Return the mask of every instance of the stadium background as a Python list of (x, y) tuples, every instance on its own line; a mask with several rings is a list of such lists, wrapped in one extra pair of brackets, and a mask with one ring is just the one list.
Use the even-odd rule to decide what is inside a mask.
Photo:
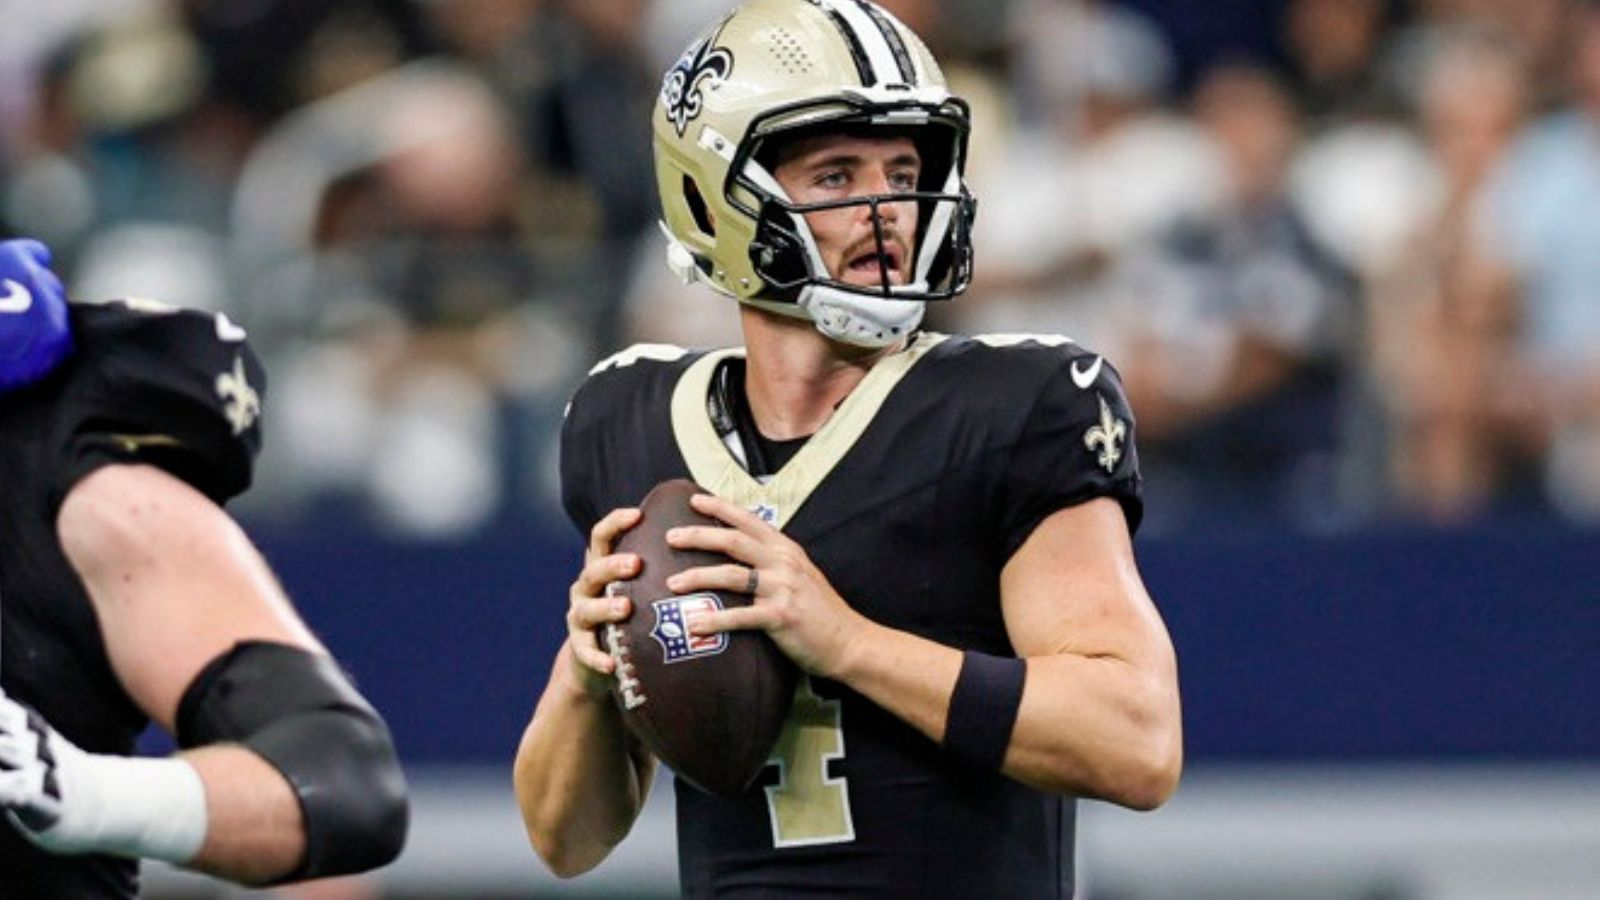
[[(1189, 765), (1177, 798), (1149, 817), (1086, 804), (1079, 848), (1088, 898), (1572, 898), (1600, 896), (1600, 202), (1600, 11), (1580, 0), (900, 0), (888, 4), (929, 38), (976, 114), (970, 177), (980, 198), (978, 280), (971, 294), (932, 316), (944, 330), (1064, 332), (1109, 355), (1126, 376), (1140, 422), (1150, 515), (1137, 552), (1181, 654)], [(727, 304), (672, 284), (660, 261), (646, 120), (659, 74), (722, 0), (0, 0), (0, 229), (51, 242), (75, 299), (137, 295), (226, 312), (251, 332), (272, 376), (258, 489), (235, 507), (311, 621), (389, 718), (418, 789), (414, 840), (400, 863), (375, 877), (299, 891), (298, 897), (670, 897), (673, 861), (666, 788), (615, 857), (589, 878), (557, 884), (527, 851), (509, 789), (509, 762), (561, 632), (561, 607), (580, 548), (554, 498), (554, 439), (566, 397), (590, 363), (635, 339), (711, 346), (737, 339)], [(249, 896), (153, 867), (154, 897)]]

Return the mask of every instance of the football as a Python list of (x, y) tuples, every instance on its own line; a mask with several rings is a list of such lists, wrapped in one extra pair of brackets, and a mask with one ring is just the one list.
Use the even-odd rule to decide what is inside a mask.
[(632, 599), (632, 616), (600, 630), (601, 644), (618, 664), (611, 690), (627, 726), (678, 776), (707, 792), (730, 795), (745, 791), (765, 765), (787, 718), (798, 676), (797, 668), (763, 632), (746, 630), (699, 637), (688, 631), (695, 618), (713, 610), (748, 605), (753, 599), (744, 593), (715, 591), (676, 595), (666, 588), (667, 577), (683, 570), (732, 562), (722, 553), (677, 550), (665, 543), (666, 530), (682, 525), (722, 526), (719, 522), (692, 509), (688, 498), (704, 491), (691, 481), (678, 479), (657, 484), (641, 502), (642, 520), (619, 539), (616, 551), (637, 553), (642, 563), (635, 578), (613, 584), (610, 589)]

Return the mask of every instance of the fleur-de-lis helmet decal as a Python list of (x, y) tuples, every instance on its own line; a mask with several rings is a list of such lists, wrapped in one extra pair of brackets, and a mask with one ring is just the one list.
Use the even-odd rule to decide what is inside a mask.
[(733, 59), (731, 52), (724, 48), (712, 46), (709, 35), (692, 46), (663, 78), (662, 101), (665, 112), (680, 137), (684, 134), (689, 123), (700, 115), (703, 105), (702, 87), (709, 78), (713, 83), (727, 78), (732, 71)]

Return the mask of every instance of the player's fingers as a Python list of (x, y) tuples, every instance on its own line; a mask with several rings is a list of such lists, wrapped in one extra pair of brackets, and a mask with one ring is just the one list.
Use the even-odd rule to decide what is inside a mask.
[(19, 771), (7, 770), (0, 770), (0, 809), (7, 809), (22, 805), (30, 800), (32, 796), (27, 788), (27, 773)]
[(569, 639), (574, 658), (580, 665), (594, 671), (607, 675), (614, 671), (615, 661), (599, 644), (593, 631), (580, 634), (575, 632)]
[(638, 572), (640, 565), (640, 559), (636, 554), (624, 553), (591, 557), (585, 564), (572, 588), (573, 598), (600, 596), (611, 583), (628, 579)]
[(589, 633), (596, 628), (612, 622), (619, 622), (628, 618), (631, 612), (631, 602), (628, 597), (618, 594), (610, 594), (599, 597), (581, 597), (574, 600), (569, 607), (568, 618), (569, 630), (575, 633)]
[(670, 576), (665, 584), (674, 594), (683, 594), (696, 591), (711, 590), (745, 593), (755, 593), (750, 590), (753, 581), (759, 582), (759, 576), (753, 579), (751, 574), (757, 570), (747, 565), (735, 564), (726, 564), (688, 569)]
[(731, 631), (766, 629), (772, 620), (771, 614), (763, 607), (753, 605), (720, 610), (697, 615), (689, 625), (689, 630), (692, 635), (702, 636)]
[(696, 494), (690, 497), (691, 507), (704, 514), (709, 515), (744, 533), (758, 535), (776, 530), (768, 523), (749, 511), (736, 504), (717, 496), (709, 494)]
[(669, 545), (677, 549), (695, 549), (722, 553), (748, 565), (759, 565), (762, 561), (762, 542), (752, 535), (729, 527), (707, 526), (681, 526), (667, 530), (666, 539)]
[(597, 557), (609, 555), (616, 540), (622, 533), (638, 524), (641, 514), (638, 508), (626, 507), (613, 510), (599, 521), (591, 530), (588, 551), (588, 556)]

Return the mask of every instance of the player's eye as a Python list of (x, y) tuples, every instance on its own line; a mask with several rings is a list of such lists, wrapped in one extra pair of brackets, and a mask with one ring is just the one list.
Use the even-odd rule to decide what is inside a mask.
[(818, 173), (813, 180), (813, 184), (818, 187), (837, 189), (846, 187), (849, 182), (848, 174), (842, 169), (830, 169)]
[(891, 188), (898, 192), (907, 192), (916, 190), (918, 174), (911, 170), (901, 170), (890, 173), (888, 183)]

